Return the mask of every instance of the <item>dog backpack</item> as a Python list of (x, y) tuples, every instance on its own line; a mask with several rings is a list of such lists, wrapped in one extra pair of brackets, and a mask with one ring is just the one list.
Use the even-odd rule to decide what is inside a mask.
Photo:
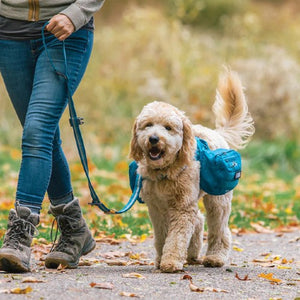
[(222, 195), (226, 193), (235, 188), (238, 183), (241, 176), (241, 158), (240, 154), (236, 151), (231, 149), (225, 149), (221, 148), (214, 150), (210, 150), (207, 142), (197, 137), (196, 136), (197, 148), (195, 154), (195, 159), (200, 161), (200, 189), (211, 195)]
[[(195, 154), (195, 160), (200, 161), (200, 189), (204, 190), (207, 194), (214, 195), (222, 195), (235, 188), (238, 183), (241, 176), (241, 156), (237, 151), (230, 149), (225, 149), (221, 148), (214, 150), (210, 150), (207, 142), (197, 137), (196, 136), (197, 147)], [(136, 187), (135, 186), (138, 165), (137, 165), (136, 161), (132, 161), (129, 166), (129, 177), (131, 190), (135, 191)], [(138, 197), (138, 202), (143, 203), (143, 201)]]

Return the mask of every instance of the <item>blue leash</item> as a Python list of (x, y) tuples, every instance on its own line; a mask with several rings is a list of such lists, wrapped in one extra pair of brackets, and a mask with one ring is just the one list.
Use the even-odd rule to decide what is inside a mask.
[(91, 196), (93, 201), (89, 205), (95, 205), (105, 213), (108, 214), (120, 214), (125, 212), (129, 210), (134, 204), (138, 198), (142, 185), (142, 179), (140, 175), (136, 175), (135, 187), (131, 196), (128, 202), (122, 209), (118, 211), (111, 209), (107, 208), (100, 200), (95, 191), (90, 180), (88, 164), (85, 148), (83, 140), (79, 126), (83, 124), (83, 118), (77, 117), (71, 90), (70, 91), (67, 63), (67, 59), (65, 46), (65, 42), (62, 40), (62, 47), (64, 59), (66, 74), (61, 73), (56, 69), (54, 64), (49, 54), (46, 43), (44, 33), (45, 28), (49, 22), (47, 22), (43, 25), (42, 32), (42, 39), (46, 54), (53, 69), (57, 75), (62, 77), (66, 80), (67, 92), (68, 104), (70, 117), (69, 121), (73, 131), (76, 142), (77, 147), (82, 165), (87, 178)]

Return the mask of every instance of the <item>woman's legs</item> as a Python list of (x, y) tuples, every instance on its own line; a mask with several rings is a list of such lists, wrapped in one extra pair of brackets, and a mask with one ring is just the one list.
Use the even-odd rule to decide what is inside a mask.
[[(61, 261), (63, 255), (67, 260), (71, 267), (76, 267), (80, 256), (90, 252), (95, 246), (95, 242), (90, 233), (82, 216), (78, 200), (70, 201), (73, 199), (69, 168), (62, 150), (58, 124), (62, 114), (67, 104), (67, 91), (65, 79), (55, 73), (49, 61), (41, 40), (16, 42), (0, 40), (0, 71), (3, 77), (14, 107), (23, 126), (22, 147), (22, 159), (16, 195), (16, 210), (12, 209), (9, 215), (9, 221), (3, 245), (0, 251), (0, 270), (23, 272), (29, 270), (30, 254), (30, 245), (39, 219), (38, 215), (46, 190), (53, 205), (51, 207), (61, 222), (62, 233), (60, 247), (56, 252), (52, 252), (52, 259), (56, 254), (55, 261)], [(75, 33), (65, 42), (67, 53), (70, 89), (73, 93), (77, 87), (83, 75), (90, 55), (92, 44), (92, 33), (84, 30)], [(66, 73), (62, 50), (62, 43), (51, 36), (46, 38), (49, 53), (57, 70), (62, 73)], [(72, 231), (72, 238), (77, 237), (75, 249), (69, 235), (70, 227)], [(72, 252), (72, 258), (65, 253)], [(70, 220), (75, 223), (67, 226)], [(68, 207), (67, 202), (71, 202)]]
[[(66, 81), (55, 73), (48, 59), (41, 40), (35, 41), (0, 41), (0, 69), (13, 104), (21, 122), (24, 126), (22, 142), (22, 160), (16, 196), (21, 205), (28, 206), (38, 213), (47, 188), (49, 197), (56, 204), (62, 199), (67, 202), (72, 200), (72, 190), (68, 165), (61, 147), (58, 124), (67, 103), (66, 92)], [(67, 54), (70, 88), (73, 93), (76, 89), (83, 75), (90, 55), (92, 44), (92, 33), (83, 30), (73, 34), (70, 38), (65, 41)], [(57, 70), (65, 73), (61, 42), (51, 36), (47, 38), (48, 52)]]

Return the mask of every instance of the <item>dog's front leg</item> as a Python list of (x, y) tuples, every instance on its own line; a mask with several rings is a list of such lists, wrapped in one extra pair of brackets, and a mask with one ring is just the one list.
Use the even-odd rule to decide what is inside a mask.
[(231, 233), (229, 229), (228, 224), (231, 208), (232, 191), (224, 195), (220, 196), (205, 195), (204, 199), (204, 203), (206, 210), (206, 214), (208, 229), (208, 247), (206, 255), (203, 260), (204, 266), (209, 267), (219, 267), (223, 266), (228, 257), (231, 245)]
[(162, 256), (163, 248), (167, 234), (167, 219), (166, 215), (161, 212), (158, 207), (154, 205), (151, 202), (147, 204), (148, 206), (149, 214), (152, 224), (154, 232), (154, 243), (156, 251), (155, 267), (160, 268), (161, 256)]
[(174, 208), (170, 209), (169, 216), (170, 214), (170, 220), (168, 232), (164, 247), (162, 256), (161, 261), (160, 268), (162, 272), (174, 272), (182, 270), (187, 257), (187, 251), (194, 229), (196, 221), (197, 213), (197, 208), (188, 207), (183, 211)]

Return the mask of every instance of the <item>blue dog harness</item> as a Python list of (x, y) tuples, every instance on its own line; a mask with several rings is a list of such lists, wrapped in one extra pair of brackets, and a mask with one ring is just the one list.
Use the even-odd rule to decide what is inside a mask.
[[(238, 183), (241, 176), (241, 156), (236, 150), (220, 148), (212, 151), (205, 140), (196, 137), (197, 147), (195, 153), (195, 160), (200, 161), (200, 189), (211, 195), (222, 195), (234, 189)], [(139, 193), (142, 186), (142, 180), (137, 172), (138, 165), (135, 160), (129, 164), (129, 172), (130, 186), (133, 193), (137, 198), (135, 199), (142, 203), (144, 203), (139, 196)], [(139, 182), (138, 186), (134, 183)]]

